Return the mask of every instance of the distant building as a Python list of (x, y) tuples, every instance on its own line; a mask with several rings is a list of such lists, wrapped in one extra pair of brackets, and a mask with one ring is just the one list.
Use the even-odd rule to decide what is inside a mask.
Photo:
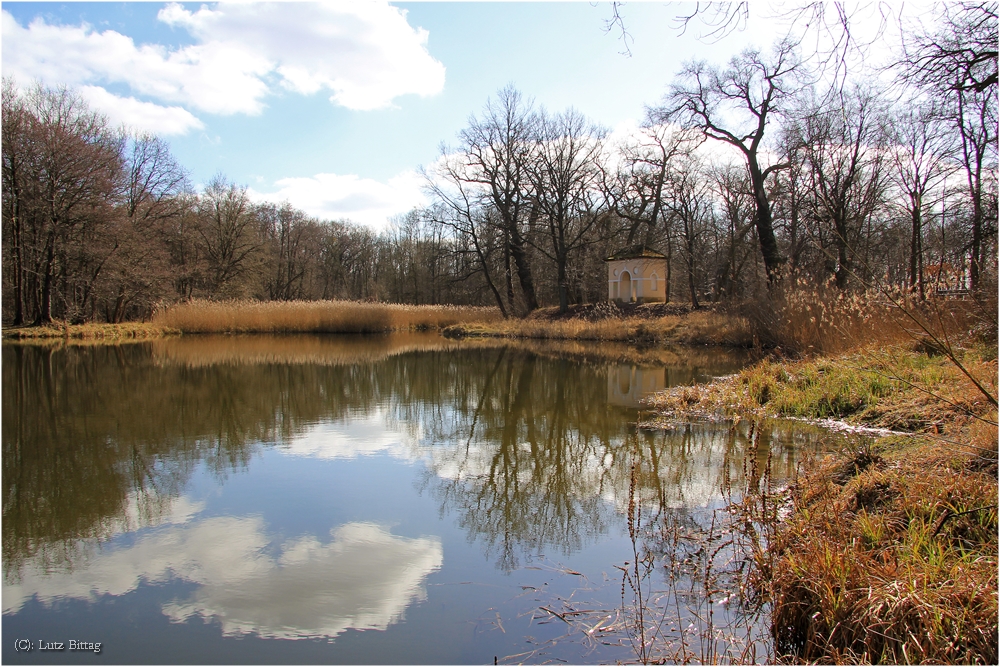
[(605, 259), (608, 269), (608, 300), (613, 301), (642, 303), (667, 301), (665, 277), (667, 264), (665, 255), (645, 245), (635, 245), (618, 252)]

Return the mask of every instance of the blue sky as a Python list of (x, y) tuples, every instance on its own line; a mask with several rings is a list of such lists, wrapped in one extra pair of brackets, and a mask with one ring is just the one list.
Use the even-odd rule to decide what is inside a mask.
[(684, 60), (701, 59), (721, 63), (750, 44), (767, 50), (778, 34), (778, 27), (755, 12), (748, 27), (718, 42), (698, 40), (698, 27), (681, 36), (671, 29), (673, 18), (688, 7), (682, 3), (628, 3), (621, 10), (631, 34), (631, 58), (624, 55), (619, 35), (603, 30), (612, 10), (609, 3), (568, 2), (546, 3), (362, 3), (358, 2), (253, 4), (195, 3), (3, 3), (3, 72), (23, 86), (37, 79), (48, 85), (74, 85), (91, 105), (113, 119), (163, 136), (197, 188), (218, 173), (249, 187), (256, 199), (286, 200), (311, 214), (328, 219), (347, 218), (378, 228), (423, 200), (417, 168), (431, 164), (489, 98), (508, 83), (554, 112), (573, 106), (610, 130), (623, 131), (641, 121), (645, 105), (657, 103)]

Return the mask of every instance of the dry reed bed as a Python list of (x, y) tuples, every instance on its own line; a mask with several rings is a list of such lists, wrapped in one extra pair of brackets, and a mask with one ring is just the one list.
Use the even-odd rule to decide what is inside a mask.
[(550, 320), (538, 318), (498, 320), (490, 323), (456, 325), (443, 330), (444, 335), (456, 337), (487, 337), (618, 342), (647, 345), (678, 344), (703, 344), (747, 347), (752, 345), (752, 337), (743, 318), (712, 311), (697, 311), (684, 315), (669, 315), (655, 318), (633, 317), (621, 318), (611, 317), (594, 320), (582, 319)]
[(153, 317), (154, 324), (174, 328), (186, 333), (376, 333), (404, 330), (437, 329), (464, 322), (488, 322), (500, 319), (498, 309), (455, 306), (415, 306), (345, 301), (298, 301), (276, 302), (238, 301), (221, 302), (194, 300), (166, 308)]
[(998, 664), (996, 427), (969, 435), (970, 442), (993, 446), (993, 457), (984, 457), (967, 448), (950, 448), (937, 441), (890, 440), (875, 448), (862, 448), (850, 460), (828, 460), (803, 474), (792, 493), (795, 510), (778, 531), (757, 563), (758, 583), (772, 601), (772, 629), (779, 657), (785, 661), (830, 663), (961, 664)]
[[(977, 300), (957, 300), (953, 299), (921, 301), (908, 293), (874, 289), (863, 292), (844, 292), (828, 286), (808, 286), (800, 282), (777, 288), (773, 293), (759, 299), (741, 304), (736, 309), (746, 320), (755, 345), (768, 348), (776, 348), (791, 355), (839, 354), (851, 351), (864, 344), (876, 342), (883, 345), (905, 344), (934, 332), (948, 338), (953, 335), (965, 339), (972, 333), (996, 336), (996, 303), (987, 304)], [(992, 332), (983, 332), (984, 326), (991, 322)]]
[[(487, 337), (567, 340), (612, 341), (643, 345), (685, 344), (776, 349), (785, 355), (802, 356), (843, 353), (855, 349), (862, 342), (878, 342), (883, 345), (908, 343), (917, 338), (927, 338), (927, 331), (948, 332), (964, 339), (983, 328), (983, 323), (995, 319), (981, 304), (970, 300), (916, 301), (910, 295), (874, 290), (857, 293), (844, 293), (834, 288), (792, 284), (764, 297), (729, 306), (666, 314), (654, 307), (625, 307), (604, 303), (583, 307), (576, 313), (561, 315), (554, 309), (543, 309), (524, 319), (496, 319), (490, 322), (464, 323), (445, 328), (443, 334), (453, 337)], [(665, 309), (686, 310), (680, 304), (669, 304)]]

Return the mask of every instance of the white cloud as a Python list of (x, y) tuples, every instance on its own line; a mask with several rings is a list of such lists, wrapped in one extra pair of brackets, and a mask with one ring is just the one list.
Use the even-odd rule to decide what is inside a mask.
[(396, 96), (410, 93), (428, 95), (440, 92), (444, 83), (445, 68), (426, 51), (428, 32), (407, 24), (406, 12), (382, 2), (312, 3), (273, 3), (219, 4), (215, 10), (203, 7), (194, 13), (175, 3), (160, 11), (159, 18), (168, 24), (183, 27), (206, 44), (227, 45), (238, 51), (247, 45), (270, 62), (285, 88), (304, 94), (312, 94), (324, 89), (331, 92), (331, 101), (351, 109), (364, 110), (388, 106)]
[[(159, 20), (189, 32), (196, 43), (174, 49), (156, 44), (137, 45), (132, 38), (110, 29), (100, 33), (87, 23), (77, 26), (53, 25), (38, 17), (25, 27), (4, 10), (2, 15), (3, 73), (26, 81), (38, 79), (49, 85), (96, 86), (125, 83), (134, 94), (204, 112), (220, 114), (257, 114), (263, 110), (265, 97), (278, 87), (305, 95), (327, 90), (333, 103), (361, 111), (390, 105), (397, 96), (408, 94), (433, 95), (443, 88), (445, 67), (426, 52), (427, 31), (408, 25), (405, 12), (384, 2), (217, 4), (214, 9), (203, 7), (194, 13), (173, 2), (159, 12)], [(130, 97), (130, 112), (152, 122), (160, 119), (173, 132), (196, 127), (189, 119), (181, 119), (176, 110), (157, 111)]]
[[(335, 637), (350, 628), (382, 630), (401, 619), (408, 604), (426, 599), (424, 584), (426, 577), (440, 568), (443, 562), (443, 548), (437, 537), (406, 538), (392, 535), (382, 527), (368, 523), (350, 523), (331, 531), (332, 540), (324, 544), (311, 535), (286, 542), (277, 558), (261, 556), (257, 550), (240, 555), (260, 561), (257, 566), (232, 574), (219, 569), (214, 572), (217, 576), (206, 578), (191, 600), (165, 605), (164, 613), (179, 622), (193, 615), (219, 619), (224, 635), (256, 634), (270, 638)], [(259, 531), (247, 533), (244, 542), (249, 548), (254, 537), (263, 537)], [(224, 548), (221, 557), (233, 557)], [(248, 522), (252, 520), (227, 519)]]
[(136, 589), (141, 582), (157, 583), (176, 578), (198, 585), (190, 598), (166, 603), (162, 611), (176, 622), (194, 616), (218, 619), (226, 636), (254, 633), (271, 638), (335, 637), (347, 629), (384, 629), (401, 618), (408, 604), (425, 599), (424, 580), (443, 565), (443, 549), (438, 537), (407, 538), (394, 535), (372, 523), (350, 523), (331, 530), (329, 541), (323, 542), (310, 534), (289, 540), (273, 551), (261, 517), (213, 517), (185, 526), (169, 526), (140, 538), (131, 546), (105, 551), (71, 572), (49, 573), (43, 566), (24, 575), (20, 581), (3, 585), (3, 612), (16, 611), (33, 596), (45, 603), (67, 597), (91, 600), (96, 595), (122, 595)]
[(272, 67), (266, 60), (254, 54), (251, 48), (213, 43), (189, 46), (173, 51), (157, 45), (136, 45), (131, 38), (114, 31), (96, 32), (90, 25), (72, 26), (50, 25), (38, 18), (24, 28), (7, 12), (3, 12), (3, 64), (5, 73), (24, 80), (38, 79), (48, 85), (66, 84), (74, 86), (125, 83), (137, 94), (218, 114), (257, 113), (263, 109), (261, 99), (267, 92), (267, 84), (261, 79)]
[(386, 227), (390, 218), (405, 213), (418, 206), (426, 205), (427, 200), (422, 191), (423, 178), (414, 171), (406, 171), (384, 182), (352, 175), (342, 175), (323, 173), (310, 177), (291, 177), (276, 181), (277, 191), (267, 193), (251, 189), (247, 191), (255, 201), (288, 202), (312, 216), (322, 219), (347, 219), (380, 230)]
[(113, 94), (98, 86), (81, 86), (78, 91), (92, 109), (106, 115), (113, 125), (124, 124), (136, 130), (163, 135), (183, 135), (193, 129), (204, 129), (204, 124), (191, 113), (179, 106), (168, 107), (138, 100), (133, 97), (124, 98)]

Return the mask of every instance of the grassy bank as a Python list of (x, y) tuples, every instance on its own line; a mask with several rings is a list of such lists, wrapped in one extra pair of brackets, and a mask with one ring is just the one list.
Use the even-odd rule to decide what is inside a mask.
[(421, 306), (343, 301), (300, 301), (278, 302), (236, 301), (221, 302), (196, 300), (167, 307), (153, 318), (153, 324), (179, 330), (184, 333), (376, 333), (405, 330), (440, 329), (460, 323), (489, 322), (501, 319), (498, 309), (454, 306)]
[[(655, 397), (653, 405), (667, 418), (677, 414), (728, 417), (786, 417), (839, 420), (850, 425), (913, 432), (952, 432), (975, 420), (974, 416), (987, 414), (991, 407), (988, 400), (959, 368), (944, 355), (931, 355), (901, 345), (890, 347), (872, 347), (841, 355), (797, 360), (766, 359), (734, 376), (705, 385), (677, 388)], [(966, 370), (981, 381), (995, 395), (997, 387), (996, 351), (985, 348), (958, 351), (959, 358)]]
[(119, 342), (154, 339), (181, 333), (178, 329), (159, 324), (138, 322), (125, 322), (127, 323), (109, 324), (92, 323), (84, 324), (73, 324), (55, 323), (48, 325), (4, 328), (3, 339), (27, 342), (45, 342), (69, 339), (73, 341)]
[[(789, 515), (777, 522), (779, 504), (771, 497), (769, 535), (764, 549), (758, 553), (752, 583), (772, 605), (772, 632), (778, 659), (787, 662), (997, 664), (997, 410), (988, 397), (948, 357), (917, 350), (911, 345), (875, 347), (835, 356), (796, 361), (766, 361), (708, 385), (677, 388), (656, 397), (654, 404), (665, 423), (692, 417), (787, 417), (834, 420), (851, 426), (896, 431), (867, 436), (854, 451), (806, 464), (787, 496)], [(997, 392), (996, 347), (988, 346), (958, 351), (956, 358), (994, 398)]]

